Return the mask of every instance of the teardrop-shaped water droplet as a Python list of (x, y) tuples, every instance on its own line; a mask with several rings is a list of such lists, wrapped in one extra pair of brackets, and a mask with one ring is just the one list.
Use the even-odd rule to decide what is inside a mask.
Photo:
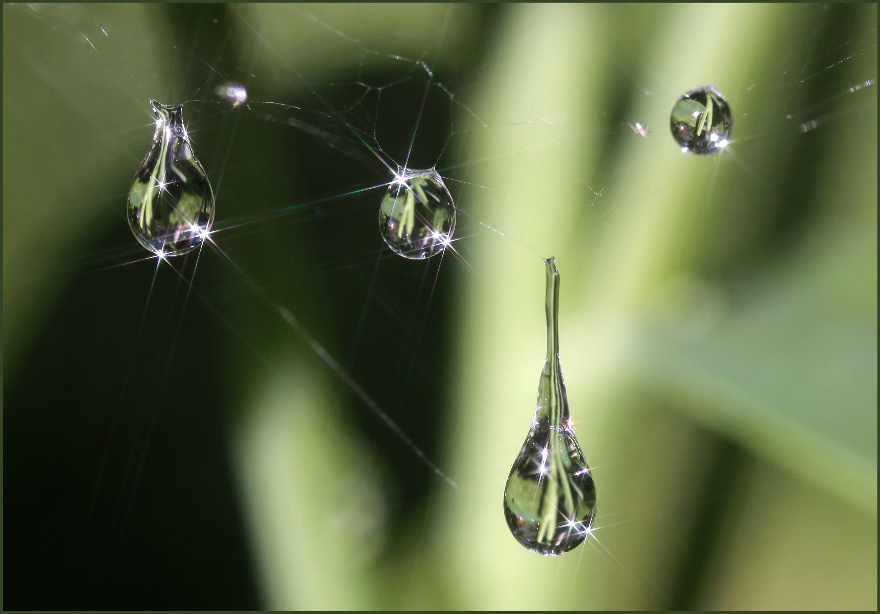
[(417, 170), (401, 168), (396, 179), (389, 186), (380, 205), (379, 225), (382, 236), (387, 245), (398, 254), (409, 259), (425, 259), (442, 252), (449, 243), (454, 232), (456, 213), (452, 198), (441, 177), (434, 169)]
[(574, 434), (559, 360), (558, 319), (559, 275), (555, 265), (555, 257), (545, 260), (547, 275), (546, 307), (548, 330), (547, 356), (539, 382), (536, 412), (527, 437), (510, 471), (504, 494), (504, 516), (513, 535), (527, 549), (545, 555), (559, 555), (573, 549), (586, 539), (591, 529), (596, 509), (596, 492), (593, 478)]
[(130, 190), (128, 202), (128, 218), (130, 226), (138, 241), (148, 249), (161, 256), (181, 255), (199, 246), (210, 231), (214, 212), (214, 195), (205, 171), (193, 153), (182, 117), (182, 105), (163, 105), (151, 99), (156, 128), (152, 145), (136, 174)]
[(722, 149), (728, 145), (728, 139), (732, 124), (732, 113), (724, 96), (713, 87), (708, 86), (691, 90), (679, 98), (672, 110), (670, 122), (672, 135), (683, 151), (698, 154), (708, 154)]

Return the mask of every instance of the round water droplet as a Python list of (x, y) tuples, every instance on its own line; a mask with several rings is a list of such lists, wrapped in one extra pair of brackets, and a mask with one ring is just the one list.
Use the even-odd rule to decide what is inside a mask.
[(558, 309), (559, 277), (554, 258), (545, 260), (547, 271), (547, 293), (548, 351), (539, 383), (537, 405), (534, 418), (525, 441), (511, 469), (504, 492), (504, 516), (514, 537), (527, 549), (545, 555), (559, 555), (571, 550), (583, 542), (590, 533), (596, 510), (596, 491), (593, 478), (576, 439), (572, 426), (558, 352)]
[(230, 104), (235, 108), (245, 104), (248, 98), (247, 90), (244, 86), (236, 82), (230, 81), (215, 87), (215, 94)]
[(181, 105), (163, 105), (151, 99), (156, 128), (151, 148), (136, 174), (129, 193), (128, 206), (128, 220), (133, 233), (142, 245), (162, 257), (183, 254), (199, 246), (210, 231), (214, 212), (214, 195), (204, 169), (193, 153), (183, 120)]
[(419, 170), (403, 169), (398, 172), (397, 178), (389, 186), (380, 205), (379, 220), (380, 231), (386, 244), (399, 255), (411, 259), (425, 259), (442, 252), (449, 243), (454, 232), (456, 213), (452, 198), (441, 177), (434, 169)]
[(670, 123), (673, 136), (684, 152), (699, 154), (709, 154), (726, 147), (732, 124), (732, 113), (724, 96), (712, 87), (708, 86), (691, 90), (679, 98), (672, 110)]

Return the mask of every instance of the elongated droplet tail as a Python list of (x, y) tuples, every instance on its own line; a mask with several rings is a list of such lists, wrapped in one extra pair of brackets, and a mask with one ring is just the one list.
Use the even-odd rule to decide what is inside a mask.
[(527, 549), (545, 555), (559, 555), (571, 550), (583, 542), (590, 532), (596, 511), (596, 493), (594, 481), (574, 433), (559, 358), (558, 322), (559, 273), (555, 265), (555, 258), (545, 259), (547, 278), (546, 310), (547, 316), (547, 355), (539, 381), (536, 410), (527, 436), (509, 474), (504, 493), (504, 516), (514, 537)]

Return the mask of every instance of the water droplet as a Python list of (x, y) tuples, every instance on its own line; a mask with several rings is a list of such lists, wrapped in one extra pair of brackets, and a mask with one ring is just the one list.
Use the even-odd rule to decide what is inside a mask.
[(724, 96), (712, 87), (708, 86), (691, 90), (679, 98), (672, 110), (670, 123), (673, 136), (684, 152), (699, 154), (709, 154), (724, 148), (728, 143), (728, 138), (732, 124), (732, 113)]
[(596, 492), (593, 478), (576, 439), (572, 426), (558, 352), (558, 311), (559, 277), (554, 258), (545, 259), (547, 275), (546, 307), (548, 330), (547, 356), (539, 382), (536, 412), (527, 437), (510, 471), (504, 494), (504, 516), (513, 535), (527, 549), (545, 555), (559, 555), (571, 550), (586, 539), (591, 529), (596, 509)]
[(248, 96), (246, 88), (242, 85), (236, 82), (230, 81), (215, 87), (215, 94), (236, 108), (246, 103)]
[(394, 182), (390, 184), (380, 205), (379, 220), (380, 231), (386, 244), (399, 255), (411, 259), (425, 259), (442, 252), (450, 242), (455, 226), (456, 211), (451, 196), (440, 175), (433, 168), (424, 170), (400, 169)]
[(163, 105), (151, 99), (156, 128), (152, 145), (136, 174), (130, 190), (128, 202), (128, 218), (131, 229), (140, 243), (149, 250), (166, 257), (185, 253), (200, 245), (210, 231), (214, 212), (214, 195), (206, 174), (201, 164), (194, 156), (182, 117), (182, 105)]

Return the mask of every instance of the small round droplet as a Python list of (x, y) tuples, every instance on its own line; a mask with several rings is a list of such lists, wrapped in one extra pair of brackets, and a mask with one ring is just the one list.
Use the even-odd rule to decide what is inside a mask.
[(163, 258), (185, 253), (199, 246), (210, 232), (214, 211), (214, 195), (204, 169), (193, 153), (183, 120), (181, 105), (164, 105), (152, 100), (156, 129), (151, 147), (136, 174), (129, 193), (128, 204), (128, 221), (135, 236), (142, 245)]
[(236, 108), (246, 103), (248, 98), (247, 90), (244, 86), (236, 82), (230, 81), (215, 87), (215, 94)]
[(711, 86), (691, 90), (679, 98), (672, 110), (670, 123), (673, 136), (684, 152), (699, 154), (709, 154), (722, 149), (728, 145), (728, 138), (732, 124), (732, 114), (725, 97)]
[(441, 177), (434, 169), (417, 170), (403, 169), (398, 172), (397, 177), (389, 186), (380, 205), (379, 220), (380, 231), (386, 244), (399, 255), (409, 259), (425, 259), (442, 252), (449, 243), (454, 232), (456, 213), (452, 198)]
[(545, 555), (559, 555), (571, 550), (583, 542), (590, 533), (596, 510), (596, 490), (592, 475), (574, 434), (558, 353), (558, 311), (559, 277), (554, 258), (545, 260), (547, 272), (547, 296), (546, 301), (548, 340), (547, 356), (540, 379), (535, 414), (527, 436), (512, 466), (504, 492), (504, 516), (514, 538), (531, 551)]

